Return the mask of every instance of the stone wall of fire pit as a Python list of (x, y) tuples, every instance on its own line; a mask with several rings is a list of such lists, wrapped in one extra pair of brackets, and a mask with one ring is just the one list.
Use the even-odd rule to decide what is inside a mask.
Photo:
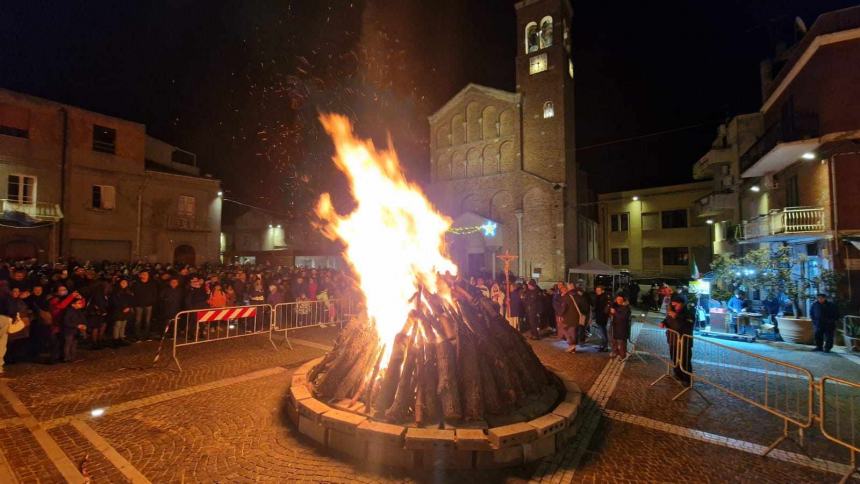
[(551, 370), (563, 383), (566, 391), (563, 400), (547, 414), (530, 421), (485, 429), (467, 428), (445, 429), (429, 429), (410, 427), (373, 421), (364, 416), (336, 409), (314, 398), (307, 385), (307, 372), (323, 358), (319, 358), (306, 363), (293, 374), (287, 405), (288, 418), (297, 426), (300, 433), (333, 452), (366, 464), (406, 468), (493, 468), (519, 465), (551, 455), (575, 435), (577, 429), (573, 424), (582, 400), (582, 395), (577, 385), (561, 371)]

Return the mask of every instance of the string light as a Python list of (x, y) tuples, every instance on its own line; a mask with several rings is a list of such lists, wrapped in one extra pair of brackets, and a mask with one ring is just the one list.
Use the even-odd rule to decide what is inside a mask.
[(488, 221), (481, 225), (462, 227), (453, 227), (448, 230), (448, 233), (459, 235), (467, 235), (475, 233), (482, 232), (485, 237), (495, 237), (498, 225), (496, 222)]

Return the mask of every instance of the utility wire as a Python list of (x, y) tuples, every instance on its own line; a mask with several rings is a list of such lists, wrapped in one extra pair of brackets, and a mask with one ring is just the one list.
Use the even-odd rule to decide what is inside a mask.
[(222, 197), (222, 201), (231, 203), (253, 209), (262, 211), (267, 212), (274, 215), (285, 218), (289, 218), (289, 216), (285, 214), (275, 211), (261, 207), (249, 204), (235, 200), (224, 197)]
[(610, 145), (619, 144), (627, 142), (646, 138), (653, 137), (676, 132), (683, 131), (709, 125), (712, 123), (707, 122), (675, 128), (674, 128), (641, 135), (618, 139), (600, 143), (580, 147), (576, 147), (576, 151), (581, 151)]

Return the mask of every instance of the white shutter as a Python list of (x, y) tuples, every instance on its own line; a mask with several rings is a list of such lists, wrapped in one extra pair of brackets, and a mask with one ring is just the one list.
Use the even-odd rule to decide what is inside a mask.
[(114, 186), (101, 186), (101, 209), (111, 210), (115, 209), (116, 197), (116, 191)]

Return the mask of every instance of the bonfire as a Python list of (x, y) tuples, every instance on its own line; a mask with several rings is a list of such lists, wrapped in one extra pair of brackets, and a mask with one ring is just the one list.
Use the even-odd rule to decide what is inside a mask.
[(347, 324), (332, 350), (307, 376), (315, 397), (337, 407), (393, 423), (426, 426), (505, 424), (532, 419), (549, 411), (561, 395), (556, 382), (521, 335), (500, 314), (497, 307), (457, 279), (457, 266), (446, 256), (445, 237), (452, 221), (433, 207), (419, 187), (406, 180), (394, 149), (377, 150), (371, 141), (356, 138), (346, 117), (325, 114), (320, 120), (335, 143), (335, 164), (348, 177), (356, 208), (343, 216), (335, 211), (328, 194), (323, 194), (316, 209), (324, 235), (343, 244), (345, 257), (354, 272), (363, 298), (363, 312)]

